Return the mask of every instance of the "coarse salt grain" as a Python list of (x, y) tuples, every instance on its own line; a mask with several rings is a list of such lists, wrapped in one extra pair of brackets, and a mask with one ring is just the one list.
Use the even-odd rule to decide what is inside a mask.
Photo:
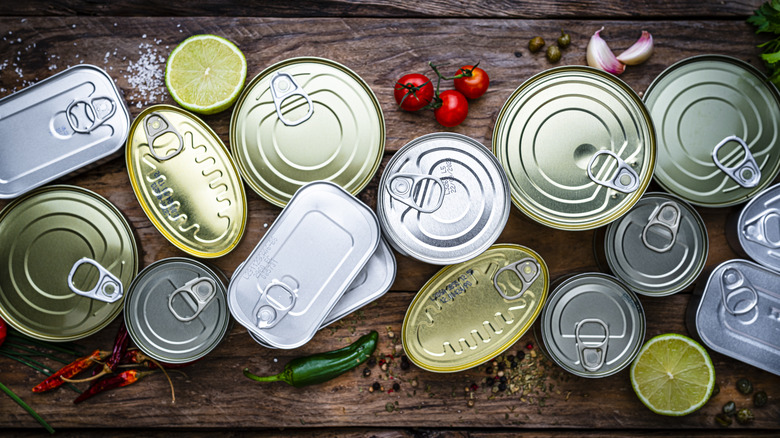
[(151, 103), (155, 103), (164, 99), (166, 95), (164, 84), (164, 69), (161, 67), (164, 66), (165, 58), (159, 55), (157, 49), (148, 43), (139, 44), (139, 51), (140, 57), (136, 62), (130, 61), (126, 70), (127, 74), (124, 75), (132, 89), (129, 99), (138, 109)]

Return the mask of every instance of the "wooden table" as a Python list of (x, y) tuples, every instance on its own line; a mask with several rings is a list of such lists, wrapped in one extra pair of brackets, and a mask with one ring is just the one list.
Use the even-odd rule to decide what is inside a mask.
[[(454, 0), (431, 2), (392, 1), (356, 2), (347, 0), (280, 2), (263, 0), (231, 3), (200, 1), (95, 2), (27, 0), (0, 3), (0, 97), (82, 62), (101, 66), (116, 80), (134, 117), (147, 105), (172, 102), (161, 80), (167, 55), (183, 38), (200, 33), (219, 34), (235, 42), (247, 56), (250, 78), (274, 62), (296, 56), (315, 55), (333, 59), (355, 70), (376, 92), (386, 119), (387, 139), (384, 162), (406, 142), (426, 133), (445, 131), (463, 133), (489, 146), (497, 113), (512, 91), (531, 76), (552, 66), (541, 53), (531, 54), (527, 48), (529, 38), (539, 35), (552, 43), (563, 27), (573, 38), (558, 65), (584, 65), (586, 46), (593, 32), (604, 26), (603, 36), (617, 53), (631, 45), (645, 28), (655, 36), (655, 53), (646, 64), (628, 68), (621, 78), (641, 94), (662, 70), (682, 58), (709, 53), (731, 55), (763, 68), (756, 45), (763, 41), (745, 21), (761, 0), (701, 2), (697, 0), (527, 1), (475, 0), (466, 5)], [(230, 436), (259, 432), (263, 435), (425, 436), (592, 435), (652, 434), (657, 435), (777, 435), (780, 431), (780, 378), (712, 351), (720, 392), (698, 412), (681, 418), (661, 417), (646, 409), (632, 392), (627, 369), (606, 379), (588, 380), (565, 373), (526, 345), (535, 341), (528, 333), (506, 354), (527, 353), (518, 370), (507, 373), (517, 390), (494, 393), (485, 385), (486, 365), (454, 374), (437, 374), (402, 365), (400, 342), (402, 318), (415, 293), (439, 268), (398, 255), (398, 274), (391, 291), (367, 308), (318, 333), (312, 341), (295, 351), (271, 350), (258, 346), (238, 323), (215, 351), (174, 379), (176, 402), (172, 404), (168, 385), (160, 375), (73, 406), (74, 392), (64, 389), (41, 395), (28, 391), (42, 377), (30, 369), (0, 356), (0, 380), (21, 396), (60, 432), (75, 436), (90, 432), (123, 436), (218, 432)], [(407, 72), (430, 73), (426, 62), (457, 64), (480, 61), (492, 79), (487, 95), (471, 103), (467, 121), (453, 130), (439, 127), (430, 113), (406, 113), (396, 109), (391, 92), (394, 81)], [(297, 389), (281, 384), (254, 384), (241, 375), (245, 366), (259, 373), (274, 373), (293, 357), (338, 348), (373, 328), (381, 334), (377, 357), (389, 359), (387, 370), (374, 366), (369, 377), (363, 377), (363, 366), (323, 385)], [(548, 229), (527, 219), (514, 207), (500, 241), (525, 245), (538, 251), (547, 262), (553, 279), (572, 273), (598, 270), (592, 251), (593, 231), (569, 232)], [(139, 239), (143, 266), (167, 257), (183, 255), (154, 228), (141, 209), (129, 185), (123, 158), (119, 157), (98, 168), (61, 181), (90, 189), (106, 197), (127, 216)], [(229, 276), (246, 257), (281, 211), (248, 189), (249, 217), (245, 236), (236, 250), (213, 262)], [(666, 332), (689, 334), (683, 318), (690, 297), (690, 292), (657, 299), (640, 297), (647, 315), (647, 338)], [(751, 398), (737, 393), (734, 381), (745, 376), (770, 395), (769, 405), (755, 410), (754, 424), (720, 429), (713, 419), (728, 400), (752, 408)], [(726, 216), (734, 209), (701, 209), (710, 239), (708, 268), (736, 256), (724, 238)], [(0, 430), (24, 436), (42, 433), (36, 422), (7, 397), (0, 397)], [(78, 342), (86, 348), (110, 348), (117, 326), (116, 322), (100, 333)], [(204, 119), (228, 144), (230, 110)], [(359, 198), (374, 207), (381, 169)], [(377, 381), (385, 391), (367, 391)], [(390, 391), (396, 381), (401, 390)]]

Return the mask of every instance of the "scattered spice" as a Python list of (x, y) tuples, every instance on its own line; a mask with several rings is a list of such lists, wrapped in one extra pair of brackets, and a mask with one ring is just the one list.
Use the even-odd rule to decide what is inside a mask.
[(723, 427), (729, 427), (732, 423), (733, 421), (731, 417), (725, 414), (721, 413), (715, 416), (715, 419), (716, 423)]
[(369, 368), (365, 368), (363, 371), (363, 376), (366, 377), (370, 377), (371, 375), (371, 370)]
[(386, 411), (388, 412), (392, 412), (396, 409), (394, 404), (392, 402), (388, 402), (385, 407)]
[(729, 416), (734, 416), (736, 413), (736, 406), (735, 402), (731, 401), (728, 401), (722, 408), (722, 413)]
[(741, 393), (746, 395), (752, 393), (753, 389), (753, 387), (751, 383), (748, 379), (744, 378), (740, 378), (736, 383), (737, 390)]
[(759, 391), (754, 395), (754, 399), (753, 399), (755, 408), (756, 407), (762, 407), (766, 405), (768, 401), (768, 397), (765, 391)]
[(741, 425), (745, 425), (750, 423), (754, 421), (754, 416), (751, 410), (747, 408), (743, 408), (738, 411), (736, 417), (737, 422)]
[(371, 388), (372, 391), (379, 391), (381, 388), (381, 384), (380, 386), (379, 382), (374, 382)]

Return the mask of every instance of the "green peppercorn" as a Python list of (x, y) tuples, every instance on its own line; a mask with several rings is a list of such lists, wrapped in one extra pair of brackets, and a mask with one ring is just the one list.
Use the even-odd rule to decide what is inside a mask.
[(558, 62), (561, 58), (561, 52), (558, 46), (549, 46), (546, 52), (546, 56), (549, 62), (554, 63)]
[(539, 51), (545, 45), (545, 41), (540, 37), (539, 36), (532, 38), (529, 42), (528, 49), (533, 53), (535, 53)]
[(743, 379), (739, 379), (736, 383), (736, 386), (739, 392), (743, 394), (748, 394), (752, 393), (753, 389), (753, 387), (751, 383), (748, 379), (744, 378), (741, 378)]
[(716, 415), (715, 419), (718, 424), (723, 427), (729, 427), (732, 423), (733, 421), (731, 417), (725, 414), (721, 413)]
[(754, 396), (754, 406), (758, 407), (762, 407), (766, 405), (768, 401), (768, 399), (767, 395), (765, 391), (758, 391)]
[(722, 409), (722, 413), (729, 416), (734, 416), (736, 412), (736, 407), (735, 402), (731, 401), (729, 401), (724, 405)]
[(737, 412), (736, 419), (739, 424), (744, 425), (750, 423), (754, 420), (754, 416), (751, 410), (747, 408), (743, 408)]
[(561, 35), (557, 40), (557, 44), (562, 48), (566, 48), (571, 43), (571, 39), (570, 35), (566, 33), (561, 28)]

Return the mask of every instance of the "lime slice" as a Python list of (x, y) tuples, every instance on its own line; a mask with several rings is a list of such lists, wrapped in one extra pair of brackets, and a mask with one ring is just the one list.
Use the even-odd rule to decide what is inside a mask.
[(632, 386), (640, 400), (655, 413), (672, 416), (682, 416), (694, 412), (704, 405), (710, 397), (715, 383), (715, 372), (709, 355), (701, 345), (688, 337), (677, 334), (665, 334), (654, 337), (645, 343), (631, 366), (630, 375)]
[(231, 106), (239, 96), (246, 79), (247, 65), (245, 57), (235, 44), (219, 36), (205, 34), (192, 36), (181, 43), (174, 49), (167, 61), (165, 75), (165, 84), (172, 98), (185, 109), (202, 114), (214, 114), (225, 110)]

